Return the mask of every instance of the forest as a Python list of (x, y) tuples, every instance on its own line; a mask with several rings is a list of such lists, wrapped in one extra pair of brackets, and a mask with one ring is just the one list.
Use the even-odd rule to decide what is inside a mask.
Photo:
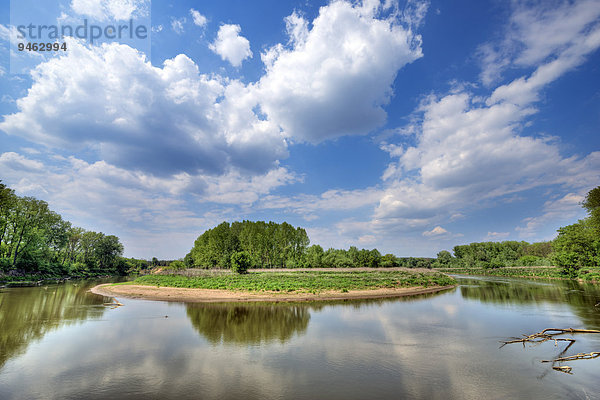
[(464, 267), (489, 269), (514, 266), (557, 266), (562, 268), (563, 275), (576, 276), (580, 268), (595, 267), (600, 266), (600, 186), (589, 191), (581, 205), (588, 213), (587, 217), (573, 224), (559, 228), (557, 237), (553, 241), (532, 243), (512, 241), (472, 243), (467, 245), (458, 245), (453, 248), (454, 255), (445, 250), (438, 253), (436, 263), (440, 267)]
[(117, 236), (90, 231), (74, 226), (68, 221), (64, 220), (59, 214), (51, 210), (46, 202), (32, 197), (20, 197), (0, 181), (0, 273), (11, 275), (29, 275), (33, 274), (48, 277), (71, 276), (89, 276), (105, 274), (125, 274), (135, 260), (122, 259), (123, 246)]

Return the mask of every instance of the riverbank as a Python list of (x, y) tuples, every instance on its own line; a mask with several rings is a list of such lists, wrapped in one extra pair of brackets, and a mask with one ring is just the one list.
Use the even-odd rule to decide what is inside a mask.
[(415, 270), (397, 269), (384, 271), (379, 269), (364, 269), (358, 270), (348, 269), (346, 270), (321, 270), (315, 271), (279, 270), (275, 271), (257, 270), (242, 275), (224, 271), (204, 271), (193, 276), (173, 275), (148, 275), (140, 277), (134, 281), (122, 284), (108, 284), (95, 287), (92, 292), (108, 296), (122, 296), (158, 300), (192, 302), (269, 301), (300, 301), (377, 298), (394, 297), (436, 292), (454, 287), (456, 280), (444, 274), (427, 270)]
[(506, 267), (490, 269), (482, 268), (470, 268), (466, 267), (452, 268), (440, 268), (435, 270), (443, 273), (454, 274), (492, 276), (521, 278), (542, 279), (577, 280), (584, 282), (600, 282), (600, 267), (591, 267), (581, 268), (575, 277), (565, 276), (562, 272), (562, 268), (556, 267)]
[(12, 275), (11, 275), (0, 274), (0, 287), (29, 287), (49, 284), (64, 283), (71, 280), (94, 279), (112, 278), (116, 275), (98, 274), (86, 274), (63, 276), (59, 275), (43, 274)]

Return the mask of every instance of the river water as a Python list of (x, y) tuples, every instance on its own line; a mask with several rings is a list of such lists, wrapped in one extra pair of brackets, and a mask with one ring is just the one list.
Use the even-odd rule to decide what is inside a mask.
[[(501, 340), (550, 328), (600, 329), (600, 287), (570, 282), (458, 276), (459, 287), (441, 293), (396, 299), (274, 304), (182, 304), (118, 298), (124, 306), (114, 307), (103, 305), (113, 300), (86, 292), (93, 282), (81, 282), (30, 288), (6, 288), (0, 290), (0, 399), (311, 399), (596, 399), (600, 398), (600, 359), (568, 361), (572, 375), (556, 371), (540, 360), (556, 358), (567, 344), (548, 342), (535, 346), (512, 344), (499, 348)], [(600, 351), (600, 334), (577, 334), (566, 355)]]

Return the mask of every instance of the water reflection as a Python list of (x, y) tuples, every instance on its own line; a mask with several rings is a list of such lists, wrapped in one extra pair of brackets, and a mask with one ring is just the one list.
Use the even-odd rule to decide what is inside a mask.
[(443, 292), (394, 298), (343, 300), (291, 303), (241, 303), (205, 304), (191, 303), (186, 305), (187, 315), (196, 331), (212, 344), (255, 344), (275, 342), (285, 343), (294, 337), (305, 333), (309, 324), (311, 311), (319, 312), (326, 307), (347, 307), (356, 310), (371, 306), (381, 306), (387, 303), (420, 301), (438, 296)]
[(275, 304), (271, 305), (255, 304), (236, 305), (226, 304), (210, 304), (206, 305), (188, 304), (187, 309), (187, 314), (194, 328), (212, 344), (226, 343), (243, 344), (252, 344), (267, 343), (273, 341), (286, 342), (296, 334), (300, 335), (306, 331), (310, 318), (309, 309), (304, 305), (283, 305)]
[(91, 285), (83, 282), (73, 282), (64, 284), (37, 287), (1, 289), (0, 296), (0, 368), (5, 364), (7, 360), (25, 351), (30, 342), (40, 339), (47, 333), (64, 325), (71, 324), (84, 320), (101, 318), (104, 312), (103, 297), (85, 294)]
[(588, 329), (600, 329), (600, 306), (596, 306), (600, 301), (600, 286), (588, 283), (573, 281), (545, 280), (534, 281), (523, 279), (513, 279), (486, 277), (471, 278), (465, 277), (457, 277), (460, 284), (460, 292), (463, 297), (469, 299), (475, 299), (485, 303), (516, 304), (520, 305), (549, 303), (554, 304), (564, 304), (569, 306), (575, 314), (579, 316)]

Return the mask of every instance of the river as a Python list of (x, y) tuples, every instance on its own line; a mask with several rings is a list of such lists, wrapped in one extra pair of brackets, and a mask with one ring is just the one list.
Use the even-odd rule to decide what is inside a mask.
[[(535, 281), (520, 279), (457, 276), (459, 287), (439, 293), (397, 299), (275, 304), (191, 304), (159, 302), (118, 298), (124, 306), (107, 306), (113, 300), (86, 292), (96, 282), (78, 282), (29, 288), (5, 288), (0, 290), (0, 399), (368, 399), (600, 399), (600, 358), (562, 363), (572, 367), (571, 375), (551, 369), (551, 364), (539, 361), (556, 357), (567, 344), (547, 342), (535, 346), (516, 344), (500, 347), (500, 341), (550, 328), (600, 329), (600, 286), (566, 281)], [(600, 351), (600, 334), (576, 334), (567, 355)]]

